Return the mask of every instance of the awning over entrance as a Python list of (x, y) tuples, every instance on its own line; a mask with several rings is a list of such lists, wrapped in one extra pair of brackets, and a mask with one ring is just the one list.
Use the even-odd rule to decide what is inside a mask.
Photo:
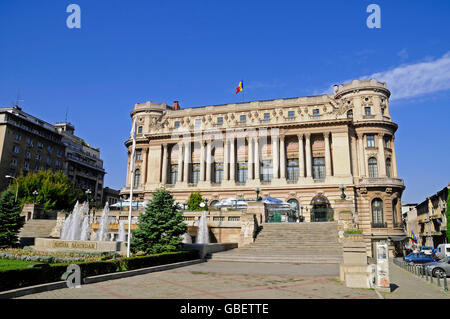
[(389, 236), (389, 240), (390, 239), (395, 242), (399, 242), (409, 239), (409, 237), (407, 236)]

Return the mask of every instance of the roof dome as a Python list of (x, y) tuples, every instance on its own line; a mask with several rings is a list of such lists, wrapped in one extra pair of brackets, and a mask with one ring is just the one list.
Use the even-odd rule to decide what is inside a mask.
[(311, 205), (329, 205), (329, 201), (328, 201), (327, 197), (326, 197), (321, 193), (320, 193), (313, 197), (313, 199), (311, 201)]

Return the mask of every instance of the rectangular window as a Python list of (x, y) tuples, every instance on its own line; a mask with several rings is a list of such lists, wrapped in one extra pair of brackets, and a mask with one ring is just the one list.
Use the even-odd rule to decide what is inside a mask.
[(143, 130), (143, 127), (141, 126), (138, 127), (138, 133), (137, 131), (138, 134), (142, 134)]
[(36, 154), (36, 160), (39, 161), (41, 160), (41, 154), (37, 153), (39, 154)]
[(16, 159), (12, 159), (10, 165), (12, 168), (18, 167), (17, 166), (17, 160)]
[(295, 119), (295, 115), (294, 111), (288, 111), (288, 120), (293, 120)]
[(320, 113), (319, 109), (313, 109), (313, 119), (319, 119)]
[(46, 163), (47, 165), (51, 165), (51, 158), (49, 157), (46, 158)]
[(170, 170), (170, 184), (176, 184), (178, 172), (178, 165), (176, 164), (172, 164)]
[(374, 135), (366, 135), (367, 143), (367, 147), (375, 147), (375, 140)]
[(223, 117), (218, 117), (217, 119), (217, 123), (218, 125), (222, 125), (223, 123)]
[(26, 141), (27, 145), (32, 147), (33, 145), (33, 140), (32, 142), (31, 138), (27, 138)]
[(299, 170), (298, 159), (288, 159), (287, 162), (287, 180), (289, 180), (293, 181), (298, 180), (299, 174)]
[(246, 115), (240, 115), (240, 123), (246, 123)]
[(223, 163), (215, 163), (215, 180), (214, 178), (215, 183), (221, 183), (223, 179)]
[(313, 179), (324, 179), (325, 177), (325, 161), (324, 157), (316, 157), (314, 158), (313, 159)]
[(50, 154), (51, 153), (53, 148), (51, 145), (48, 145), (47, 150)]
[(272, 160), (263, 160), (261, 163), (261, 173), (260, 180), (264, 182), (270, 182), (272, 179), (273, 174), (272, 165)]
[(195, 127), (201, 127), (202, 122), (201, 119), (196, 119), (195, 122)]
[(27, 159), (31, 159), (31, 152), (27, 151), (26, 150), (25, 157)]
[(141, 160), (142, 160), (142, 150), (138, 149), (137, 151), (136, 149), (136, 161)]
[(264, 122), (269, 122), (270, 120), (270, 113), (264, 113)]
[(371, 115), (371, 107), (367, 106), (365, 108), (364, 107), (365, 115)]
[(175, 121), (174, 124), (175, 129), (176, 128), (180, 127), (180, 121)]
[(384, 138), (384, 145), (385, 143), (384, 147), (386, 148), (390, 148), (390, 137), (386, 136)]
[(192, 164), (192, 176), (191, 181), (193, 184), (197, 184), (199, 182), (200, 178), (200, 165), (201, 164), (196, 163)]
[(14, 133), (14, 140), (16, 141), (20, 141), (21, 139), (21, 138), (20, 134)]
[(43, 144), (41, 142), (37, 142), (37, 147), (41, 149), (43, 148)]
[(243, 162), (242, 163), (238, 163), (238, 182), (243, 183), (245, 183), (247, 180), (248, 174), (247, 163)]
[(23, 170), (28, 171), (29, 171), (29, 162), (27, 161), (25, 161), (23, 166)]
[(20, 151), (20, 150), (19, 146), (15, 145), (13, 147), (13, 152), (15, 153), (19, 153)]

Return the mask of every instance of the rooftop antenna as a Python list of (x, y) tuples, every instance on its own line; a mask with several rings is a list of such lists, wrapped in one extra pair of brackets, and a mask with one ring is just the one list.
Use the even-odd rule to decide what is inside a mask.
[(67, 123), (68, 113), (68, 107), (66, 107), (65, 119), (65, 123)]
[(18, 93), (16, 99), (16, 103), (14, 104), (20, 107), (20, 102), (24, 102), (24, 100), (20, 98), (20, 93)]

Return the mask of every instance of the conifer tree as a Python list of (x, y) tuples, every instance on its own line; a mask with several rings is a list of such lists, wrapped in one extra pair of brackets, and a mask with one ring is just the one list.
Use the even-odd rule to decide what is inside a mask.
[(15, 193), (9, 190), (6, 190), (0, 194), (0, 248), (6, 248), (11, 247), (16, 245), (18, 241), (18, 234), (20, 230), (23, 226), (24, 222), (20, 215), (21, 211), (21, 206), (19, 202), (15, 202)]
[(159, 188), (153, 194), (153, 198), (148, 204), (144, 213), (139, 216), (138, 221), (138, 228), (132, 232), (130, 251), (135, 252), (142, 251), (148, 254), (152, 254), (166, 252), (177, 251), (181, 249), (182, 235), (186, 233), (187, 227), (184, 221), (182, 212), (174, 200), (171, 194), (165, 188)]

